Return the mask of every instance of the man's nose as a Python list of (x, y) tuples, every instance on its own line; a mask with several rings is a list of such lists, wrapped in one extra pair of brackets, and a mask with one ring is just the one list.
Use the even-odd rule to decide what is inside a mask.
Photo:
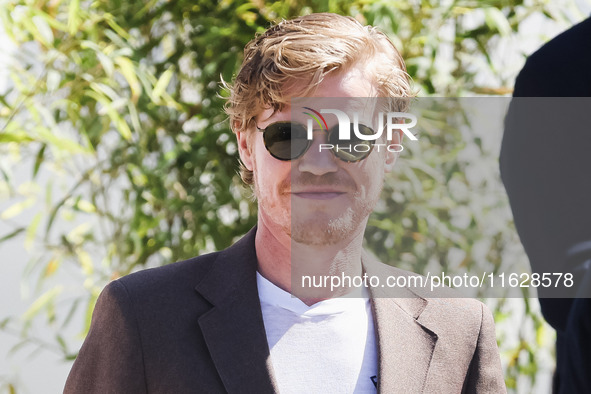
[(337, 158), (333, 154), (332, 150), (327, 147), (327, 141), (326, 132), (314, 132), (314, 137), (311, 145), (307, 152), (297, 161), (297, 167), (300, 172), (307, 172), (319, 176), (328, 173), (338, 171), (338, 165), (336, 162)]

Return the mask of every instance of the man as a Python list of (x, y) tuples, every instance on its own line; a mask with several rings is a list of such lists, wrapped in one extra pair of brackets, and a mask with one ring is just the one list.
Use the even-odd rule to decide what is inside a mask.
[(507, 116), (500, 159), (501, 175), (509, 197), (516, 227), (533, 271), (540, 274), (558, 272), (574, 274), (576, 285), (569, 289), (559, 287), (539, 288), (540, 304), (545, 319), (557, 332), (556, 356), (557, 364), (553, 385), (553, 393), (586, 393), (591, 391), (591, 344), (589, 337), (591, 322), (591, 302), (588, 291), (590, 283), (587, 263), (591, 257), (591, 225), (591, 206), (589, 202), (591, 183), (589, 160), (591, 114), (589, 110), (591, 93), (591, 18), (588, 18), (554, 38), (531, 55), (516, 80), (512, 103)]
[[(492, 316), (485, 306), (471, 299), (429, 299), (415, 290), (399, 289), (395, 299), (381, 288), (362, 288), (356, 299), (350, 286), (312, 288), (299, 281), (305, 276), (407, 276), (406, 272), (374, 262), (362, 250), (363, 234), (370, 214), (379, 198), (384, 174), (394, 167), (398, 149), (326, 149), (328, 142), (343, 143), (335, 117), (326, 116), (312, 132), (306, 117), (318, 110), (305, 104), (336, 104), (342, 111), (359, 110), (357, 130), (372, 135), (378, 107), (362, 98), (410, 97), (412, 93), (402, 58), (385, 35), (350, 18), (331, 14), (315, 14), (279, 23), (247, 45), (243, 64), (232, 87), (227, 108), (239, 148), (242, 179), (253, 187), (259, 210), (257, 227), (227, 250), (121, 278), (107, 286), (98, 300), (90, 331), (66, 384), (65, 392), (172, 392), (279, 392), (318, 393), (322, 392), (447, 393), (505, 393)], [(400, 146), (401, 129), (380, 140), (383, 146)], [(294, 97), (309, 97), (302, 107), (291, 104)]]

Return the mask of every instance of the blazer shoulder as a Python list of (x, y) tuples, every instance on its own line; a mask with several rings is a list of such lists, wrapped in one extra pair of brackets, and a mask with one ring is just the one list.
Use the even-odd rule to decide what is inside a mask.
[(256, 257), (254, 246), (256, 226), (244, 236), (228, 248), (220, 251), (206, 254), (182, 261), (155, 268), (146, 269), (127, 275), (117, 280), (131, 292), (149, 293), (156, 289), (160, 292), (178, 293), (179, 289), (192, 290), (206, 278), (218, 278), (219, 282), (226, 283), (230, 278), (241, 277), (237, 271), (243, 270), (247, 271), (256, 266)]
[(420, 318), (439, 322), (438, 327), (448, 327), (452, 330), (457, 330), (467, 334), (469, 333), (477, 337), (483, 326), (494, 326), (492, 314), (486, 305), (478, 300), (470, 298), (429, 298), (428, 303)]
[(156, 286), (161, 289), (170, 286), (178, 286), (187, 283), (191, 283), (193, 288), (197, 282), (207, 274), (214, 264), (220, 252), (214, 252), (158, 267), (141, 270), (119, 278), (115, 282), (121, 283), (129, 292), (145, 291), (149, 291)]
[[(457, 330), (458, 326), (457, 322), (462, 322), (460, 331), (467, 332), (477, 335), (483, 323), (488, 324), (492, 323), (492, 314), (485, 304), (476, 299), (467, 297), (457, 290), (443, 286), (433, 290), (423, 285), (428, 278), (425, 276), (381, 263), (374, 262), (383, 266), (381, 275), (387, 274), (396, 277), (405, 277), (408, 285), (406, 291), (417, 299), (423, 300), (423, 306), (419, 320), (430, 323), (437, 327), (448, 327), (452, 330)], [(397, 301), (405, 310), (407, 305), (416, 306), (416, 302), (401, 298)], [(393, 298), (400, 294), (397, 289), (393, 289)]]

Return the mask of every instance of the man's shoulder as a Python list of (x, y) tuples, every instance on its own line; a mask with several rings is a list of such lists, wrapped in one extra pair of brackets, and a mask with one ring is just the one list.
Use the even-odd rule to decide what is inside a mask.
[(153, 291), (155, 287), (160, 290), (171, 288), (188, 288), (192, 290), (206, 278), (217, 281), (215, 283), (227, 282), (233, 278), (243, 276), (245, 271), (249, 272), (257, 269), (252, 266), (256, 264), (256, 255), (254, 251), (254, 239), (256, 231), (256, 226), (229, 247), (221, 251), (204, 254), (185, 260), (159, 267), (146, 269), (127, 275), (117, 280), (121, 284), (130, 290), (137, 291)]
[(477, 299), (467, 297), (457, 290), (444, 286), (433, 289), (423, 285), (429, 278), (423, 275), (378, 262), (373, 263), (381, 265), (380, 274), (395, 278), (406, 278), (402, 281), (406, 285), (403, 292), (396, 288), (389, 288), (378, 293), (377, 297), (392, 298), (404, 310), (413, 315), (418, 321), (429, 322), (438, 327), (449, 327), (457, 330), (457, 322), (462, 320), (464, 329), (478, 331), (483, 324), (489, 323), (488, 315), (492, 316), (486, 305)]
[(425, 275), (419, 274), (394, 267), (390, 268), (399, 275), (403, 275), (410, 278), (419, 276), (423, 279), (422, 283), (427, 285), (419, 286), (415, 284), (411, 289), (416, 295), (429, 301), (434, 301), (435, 304), (440, 306), (443, 310), (448, 309), (456, 314), (459, 309), (468, 311), (474, 314), (481, 315), (484, 304), (478, 300), (467, 296), (458, 290), (448, 287), (443, 284), (434, 288), (428, 286), (431, 282), (429, 274)]
[(140, 314), (160, 312), (177, 308), (178, 302), (185, 299), (185, 306), (198, 300), (195, 289), (215, 264), (217, 258), (220, 252), (215, 252), (159, 267), (146, 269), (132, 273), (112, 281), (105, 286), (99, 298), (99, 304), (117, 308), (130, 308)]
[(121, 284), (130, 290), (152, 289), (155, 285), (160, 288), (170, 286), (177, 286), (181, 283), (188, 282), (192, 282), (194, 287), (198, 283), (199, 279), (206, 275), (213, 265), (221, 252), (214, 252), (198, 256), (185, 260), (158, 267), (145, 269), (138, 271), (122, 277), (116, 280)]

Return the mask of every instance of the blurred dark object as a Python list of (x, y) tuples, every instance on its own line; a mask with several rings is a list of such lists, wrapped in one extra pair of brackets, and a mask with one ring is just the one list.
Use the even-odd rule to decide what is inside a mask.
[(591, 393), (591, 381), (590, 377), (591, 369), (591, 297), (591, 240), (576, 245), (567, 252), (567, 265), (571, 267), (573, 272), (582, 278), (577, 294), (577, 298), (573, 302), (567, 323), (562, 345), (564, 353), (560, 366), (559, 374), (562, 378), (560, 382), (560, 393)]
[[(580, 381), (591, 378), (589, 314), (589, 299), (572, 299), (590, 286), (589, 278), (581, 270), (584, 266), (572, 263), (573, 258), (564, 258), (574, 245), (581, 245), (591, 239), (591, 98), (591, 40), (591, 17), (556, 37), (530, 56), (516, 81), (513, 100), (507, 115), (500, 159), (501, 174), (509, 197), (516, 226), (534, 273), (572, 272), (575, 277), (575, 285), (570, 298), (549, 298), (565, 296), (550, 288), (538, 288), (543, 316), (557, 331), (557, 371), (554, 384), (554, 393), (560, 388), (570, 393), (591, 393), (591, 390), (579, 391), (590, 385)], [(533, 99), (543, 97), (549, 99)]]

